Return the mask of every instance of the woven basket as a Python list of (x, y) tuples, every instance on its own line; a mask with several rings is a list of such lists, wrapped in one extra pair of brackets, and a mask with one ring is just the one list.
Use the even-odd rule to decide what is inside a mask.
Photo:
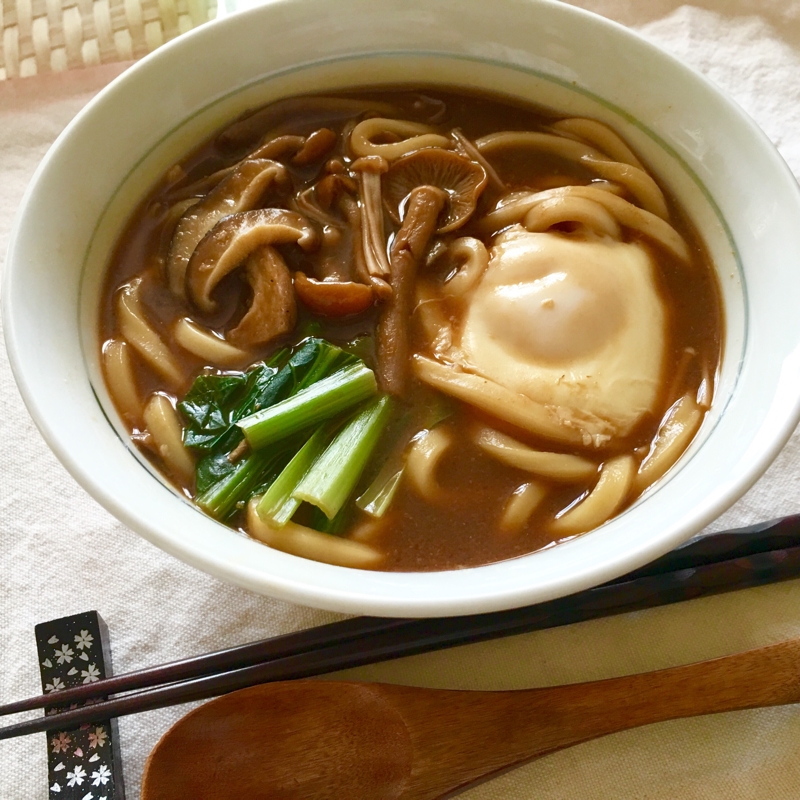
[(216, 14), (216, 0), (0, 0), (0, 80), (117, 61), (130, 60), (142, 57), (170, 39), (213, 18)]

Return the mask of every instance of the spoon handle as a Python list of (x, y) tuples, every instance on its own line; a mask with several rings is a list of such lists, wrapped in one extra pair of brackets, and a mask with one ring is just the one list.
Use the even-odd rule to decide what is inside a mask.
[[(800, 702), (800, 641), (790, 641), (752, 651), (694, 664), (595, 682), (529, 690), (504, 692), (439, 692), (434, 705), (439, 722), (431, 726), (429, 699), (404, 687), (380, 687), (388, 692), (387, 700), (398, 708), (406, 721), (416, 753), (422, 754), (415, 773), (426, 775), (425, 786), (418, 795), (411, 791), (408, 797), (437, 798), (453, 788), (452, 777), (457, 774), (462, 787), (492, 773), (599, 736), (661, 721), (735, 710)], [(431, 786), (430, 775), (438, 770), (443, 779), (441, 785)]]
[(670, 719), (800, 701), (800, 641), (791, 641), (756, 650), (700, 663), (595, 682), (518, 691), (493, 692), (440, 690), (396, 685), (330, 681), (289, 681), (250, 687), (202, 705), (181, 719), (159, 742), (145, 765), (142, 800), (182, 800), (188, 796), (226, 800), (254, 796), (309, 800), (441, 800), (495, 774), (546, 754), (607, 734)]

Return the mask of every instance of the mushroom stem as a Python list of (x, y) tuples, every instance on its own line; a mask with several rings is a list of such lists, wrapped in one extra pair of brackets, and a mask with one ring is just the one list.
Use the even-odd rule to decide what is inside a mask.
[(384, 232), (381, 184), (381, 176), (388, 168), (387, 162), (381, 156), (369, 156), (356, 160), (350, 168), (357, 173), (359, 180), (361, 210), (362, 250), (370, 278), (383, 280), (391, 274), (391, 270), (385, 247), (386, 243)]
[(352, 251), (351, 255), (353, 276), (360, 282), (371, 286), (377, 298), (383, 300), (390, 298), (392, 289), (387, 282), (381, 278), (372, 276), (369, 271), (363, 245), (363, 235), (362, 214), (358, 203), (353, 198), (343, 197), (341, 203), (341, 207), (350, 224), (351, 232)]
[(382, 390), (395, 395), (403, 395), (408, 379), (408, 325), (415, 303), (415, 281), (418, 266), (423, 259), (428, 242), (436, 230), (439, 215), (446, 203), (447, 195), (443, 190), (432, 186), (421, 186), (411, 191), (402, 225), (394, 239), (390, 252), (392, 297), (386, 303), (378, 323), (377, 334), (377, 372), (379, 385)]

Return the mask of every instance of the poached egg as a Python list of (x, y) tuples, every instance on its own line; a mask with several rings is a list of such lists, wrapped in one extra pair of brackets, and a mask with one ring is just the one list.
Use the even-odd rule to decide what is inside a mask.
[(553, 410), (564, 425), (579, 429), (585, 444), (599, 446), (614, 437), (627, 435), (647, 412), (653, 410), (662, 384), (668, 316), (655, 282), (655, 266), (648, 250), (636, 243), (626, 243), (607, 238), (579, 239), (552, 232), (530, 232), (518, 224), (495, 237), (487, 269), (467, 300), (460, 328), (459, 366)]

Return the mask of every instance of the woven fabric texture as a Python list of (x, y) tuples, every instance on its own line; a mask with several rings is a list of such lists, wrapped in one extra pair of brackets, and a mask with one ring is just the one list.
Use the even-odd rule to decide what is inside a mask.
[(216, 13), (216, 0), (0, 0), (0, 80), (34, 75), (117, 61), (126, 61), (142, 57), (167, 41), (213, 18)]

